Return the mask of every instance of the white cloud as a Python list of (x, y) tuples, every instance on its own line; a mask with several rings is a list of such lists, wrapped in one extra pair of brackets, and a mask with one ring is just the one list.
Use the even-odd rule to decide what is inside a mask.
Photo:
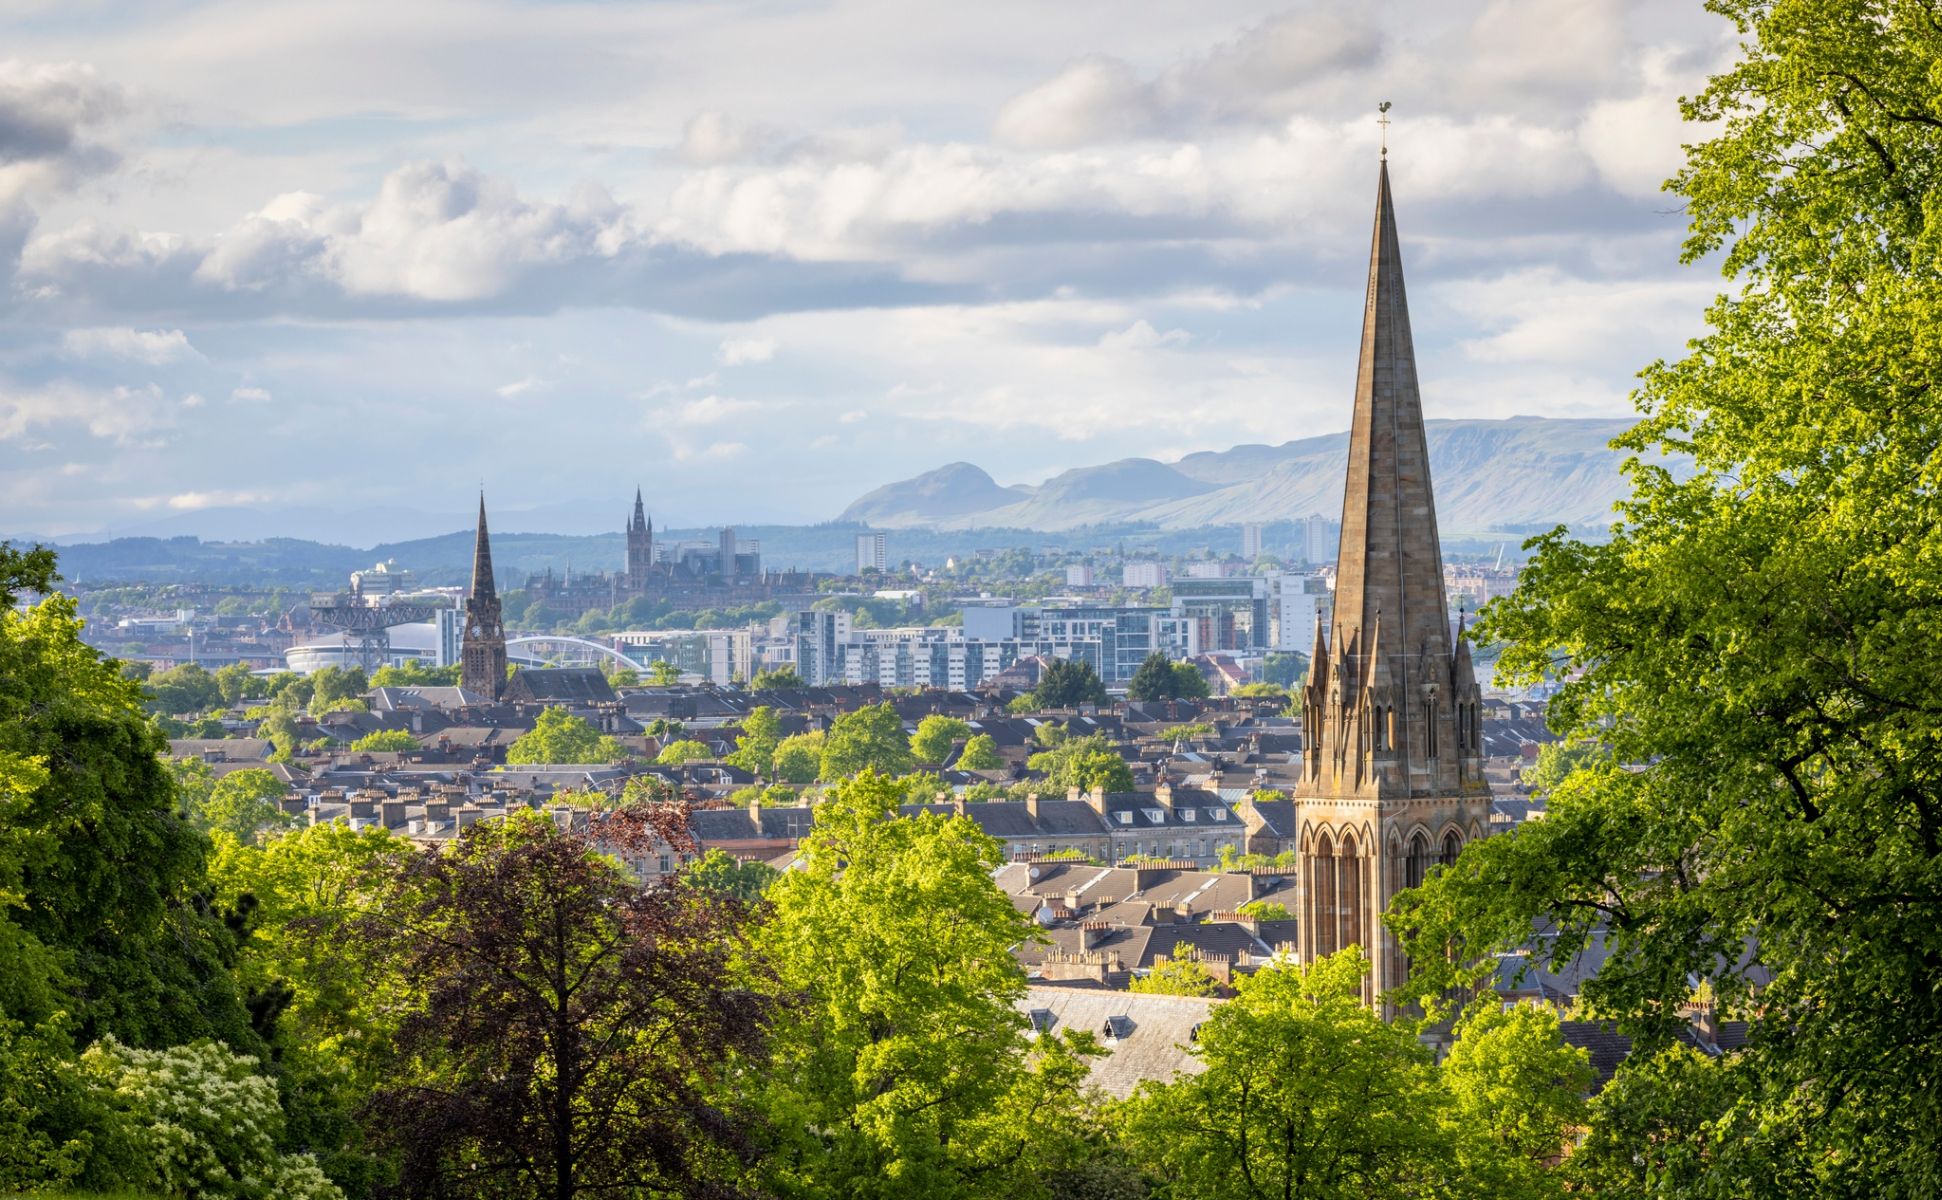
[(32, 63), (10, 58), (0, 62), (0, 204), (38, 193), (68, 189), (89, 176), (106, 171), (117, 162), (117, 154), (89, 136), (126, 111), (126, 98), (120, 89), (101, 80), (92, 67), (77, 63)]
[(175, 413), (158, 386), (94, 388), (62, 380), (36, 386), (23, 386), (0, 380), (0, 442), (24, 438), (31, 430), (78, 426), (95, 438), (127, 445), (174, 424)]
[(696, 427), (717, 424), (761, 409), (765, 406), (759, 402), (710, 394), (674, 407), (658, 410), (657, 419), (683, 426)]
[(251, 385), (245, 385), (235, 388), (231, 393), (231, 398), (236, 401), (250, 403), (268, 403), (272, 398), (271, 393), (262, 387)]
[(518, 380), (507, 383), (494, 389), (496, 394), (502, 398), (513, 399), (548, 386), (545, 381), (535, 376), (529, 375)]
[(748, 363), (763, 363), (773, 359), (778, 349), (778, 343), (774, 338), (747, 337), (729, 339), (722, 342), (718, 351), (719, 360), (725, 365), (733, 366)]
[(205, 397), (198, 393), (190, 393), (183, 396), (181, 403), (184, 408), (190, 409), (203, 407), (206, 403)]
[(183, 331), (174, 329), (147, 331), (122, 327), (118, 328), (80, 328), (67, 330), (62, 338), (63, 353), (74, 358), (119, 358), (151, 365), (161, 365), (201, 356), (192, 347)]
[(1122, 330), (1108, 332), (1099, 338), (1098, 345), (1103, 350), (1119, 352), (1136, 352), (1174, 346), (1183, 346), (1192, 341), (1191, 335), (1184, 330), (1174, 329), (1160, 334), (1146, 319), (1140, 319)]
[(229, 490), (191, 491), (168, 496), (163, 503), (170, 509), (181, 511), (191, 511), (217, 507), (234, 507), (258, 505), (270, 502), (275, 498), (265, 493)]

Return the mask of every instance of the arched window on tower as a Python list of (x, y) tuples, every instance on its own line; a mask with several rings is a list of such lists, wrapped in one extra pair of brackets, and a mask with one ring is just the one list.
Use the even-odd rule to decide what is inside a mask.
[(1426, 728), (1425, 749), (1427, 758), (1437, 758), (1439, 751), (1438, 720), (1438, 707), (1436, 698), (1432, 696), (1425, 703), (1425, 720)]
[(1419, 887), (1423, 883), (1431, 862), (1431, 854), (1428, 840), (1422, 832), (1418, 831), (1412, 837), (1409, 843), (1405, 865), (1405, 886), (1409, 888)]
[(1441, 864), (1447, 867), (1455, 864), (1461, 849), (1462, 843), (1460, 836), (1455, 830), (1451, 830), (1444, 836), (1440, 860)]

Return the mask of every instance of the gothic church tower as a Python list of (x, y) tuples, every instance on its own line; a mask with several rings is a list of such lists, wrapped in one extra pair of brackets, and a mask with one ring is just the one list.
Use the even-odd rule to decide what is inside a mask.
[(496, 593), (484, 499), (481, 493), (475, 539), (474, 564), (470, 592), (465, 602), (465, 623), (461, 645), (461, 688), (496, 701), (502, 694), (506, 683), (507, 655), (500, 601)]
[(653, 533), (651, 521), (645, 514), (642, 493), (637, 489), (636, 501), (626, 532), (626, 587), (629, 595), (638, 596), (646, 593), (653, 564)]
[(1362, 947), (1374, 965), (1368, 1000), (1403, 981), (1408, 966), (1379, 919), (1391, 898), (1488, 829), (1490, 795), (1482, 774), (1479, 695), (1466, 644), (1451, 634), (1401, 259), (1385, 158), (1381, 165), (1353, 414), (1331, 630), (1317, 629), (1314, 657), (1303, 693), (1303, 770), (1294, 800), (1300, 843), (1300, 950), (1304, 963), (1354, 944)]

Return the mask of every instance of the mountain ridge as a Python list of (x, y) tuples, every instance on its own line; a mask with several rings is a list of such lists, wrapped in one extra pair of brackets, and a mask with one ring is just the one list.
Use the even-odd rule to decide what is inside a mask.
[[(1196, 451), (1172, 463), (1137, 458), (1063, 471), (1040, 484), (1001, 488), (985, 470), (962, 462), (879, 487), (846, 508), (837, 520), (887, 529), (966, 529), (1000, 527), (1054, 531), (1099, 524), (1146, 523), (1165, 529), (1275, 522), (1321, 514), (1333, 519), (1340, 512), (1349, 433), (1342, 431), (1270, 445), (1250, 442), (1222, 451)], [(1614, 504), (1628, 492), (1620, 467), (1628, 455), (1608, 444), (1633, 423), (1631, 418), (1556, 418), (1517, 416), (1500, 419), (1442, 419), (1425, 421), (1440, 527), (1446, 535), (1560, 524), (1591, 530), (1611, 524)]]

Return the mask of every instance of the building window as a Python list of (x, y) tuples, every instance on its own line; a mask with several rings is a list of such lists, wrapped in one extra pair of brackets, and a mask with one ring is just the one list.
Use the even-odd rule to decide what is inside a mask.
[(671, 855), (665, 853), (658, 856), (658, 867), (659, 873), (664, 875), (671, 873), (673, 865)]

